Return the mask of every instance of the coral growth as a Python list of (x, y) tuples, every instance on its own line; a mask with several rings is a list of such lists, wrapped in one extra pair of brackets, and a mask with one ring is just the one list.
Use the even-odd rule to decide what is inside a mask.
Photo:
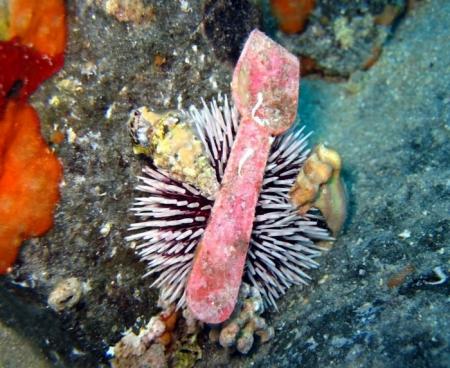
[(254, 335), (258, 336), (262, 344), (268, 341), (274, 336), (274, 329), (266, 324), (265, 319), (261, 316), (264, 311), (263, 299), (257, 288), (253, 287), (243, 282), (240, 289), (238, 302), (235, 310), (229, 320), (228, 319), (220, 329), (214, 328), (211, 330), (209, 336), (212, 341), (219, 342), (222, 347), (228, 348), (235, 347), (241, 354), (248, 354), (254, 343)]
[(196, 337), (199, 330), (199, 324), (191, 317), (187, 311), (183, 311), (183, 315), (184, 319), (180, 318), (180, 314), (172, 305), (157, 315), (151, 318), (147, 325), (139, 331), (137, 335), (130, 329), (114, 347), (114, 357), (111, 362), (113, 368), (122, 368), (147, 367), (162, 368), (170, 366), (185, 367), (192, 367), (197, 360), (201, 358), (201, 350), (197, 343)]
[(324, 216), (328, 226), (335, 236), (339, 232), (346, 218), (346, 193), (340, 175), (342, 164), (339, 154), (335, 151), (326, 147), (322, 144), (317, 146), (300, 171), (290, 192), (292, 202), (297, 206), (300, 213), (305, 213), (313, 207), (318, 208)]
[[(385, 44), (392, 32), (405, 12), (406, 0), (382, 0), (372, 1), (368, 0), (354, 1), (343, 0), (331, 1), (315, 1), (314, 9), (308, 14), (306, 27), (294, 20), (292, 30), (283, 29), (283, 19), (288, 22), (286, 26), (291, 27), (290, 20), (301, 16), (302, 12), (289, 11), (287, 4), (307, 3), (310, 1), (298, 0), (270, 0), (271, 12), (265, 4), (269, 2), (268, 0), (262, 2), (266, 14), (265, 23), (268, 29), (272, 29), (272, 24), (277, 20), (282, 31), (273, 32), (275, 39), (296, 55), (314, 60), (314, 72), (335, 77), (347, 77), (357, 70), (366, 69), (375, 63)], [(277, 15), (277, 3), (286, 5), (286, 9), (282, 15)], [(302, 76), (306, 69), (301, 68)]]
[(60, 198), (58, 188), (62, 175), (62, 168), (55, 155), (51, 152), (40, 134), (40, 124), (38, 114), (26, 102), (27, 97), (45, 80), (63, 66), (66, 32), (64, 2), (60, 0), (39, 1), (35, 0), (11, 0), (0, 4), (0, 164), (0, 274), (7, 272), (17, 256), (19, 246), (24, 239), (41, 235), (51, 227), (54, 207)]
[(148, 2), (141, 0), (95, 0), (95, 3), (108, 14), (114, 16), (118, 21), (123, 22), (131, 22), (135, 24), (145, 24), (149, 23), (154, 20), (156, 14), (154, 6), (145, 4)]
[(187, 119), (180, 116), (175, 112), (170, 112), (163, 114), (156, 114), (143, 106), (131, 113), (128, 123), (128, 129), (135, 143), (134, 149), (136, 153), (141, 153), (151, 157), (156, 167), (165, 170), (173, 177), (181, 181), (186, 182), (196, 187), (206, 196), (213, 197), (218, 190), (219, 186), (215, 173), (205, 154), (201, 141), (196, 136), (194, 131), (190, 125), (182, 121)]
[(34, 0), (9, 0), (9, 38), (18, 38), (22, 44), (33, 48), (38, 52), (52, 58), (63, 53), (66, 42), (66, 31), (64, 2), (60, 0), (48, 0), (44, 1)]
[(149, 366), (154, 367), (167, 367), (167, 362), (165, 352), (165, 346), (171, 344), (172, 334), (178, 317), (178, 313), (172, 307), (151, 318), (147, 325), (139, 331), (138, 335), (129, 330), (124, 336), (114, 347), (114, 353), (115, 357), (112, 362), (112, 366), (116, 368), (123, 367), (138, 367), (145, 363)]
[(8, 99), (14, 98), (16, 100), (25, 101), (37, 88), (40, 84), (51, 76), (62, 66), (63, 60), (62, 54), (52, 59), (38, 52), (34, 49), (23, 45), (17, 38), (9, 41), (0, 41), (0, 113), (2, 112)]

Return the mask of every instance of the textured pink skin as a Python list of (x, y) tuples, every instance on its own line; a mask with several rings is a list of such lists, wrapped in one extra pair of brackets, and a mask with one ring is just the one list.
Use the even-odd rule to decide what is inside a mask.
[(235, 307), (241, 282), (255, 214), (255, 209), (261, 188), (272, 139), (270, 135), (278, 135), (287, 130), (294, 120), (297, 108), (299, 80), (299, 66), (298, 59), (258, 31), (253, 31), (248, 39), (234, 72), (232, 85), (233, 97), (242, 117), (236, 138), (225, 171), (220, 190), (215, 201), (207, 227), (197, 250), (186, 290), (187, 303), (196, 318), (204, 322), (216, 324), (228, 319)]

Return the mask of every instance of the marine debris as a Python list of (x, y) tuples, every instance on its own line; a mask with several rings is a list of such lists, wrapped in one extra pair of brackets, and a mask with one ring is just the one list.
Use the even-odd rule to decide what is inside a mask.
[(186, 290), (186, 297), (188, 306), (199, 320), (209, 323), (220, 323), (229, 318), (235, 306), (241, 282), (255, 215), (255, 208), (263, 181), (264, 173), (273, 137), (285, 132), (293, 124), (297, 109), (299, 82), (299, 64), (298, 59), (259, 31), (255, 30), (249, 36), (234, 71), (232, 85), (233, 99), (241, 115), (241, 119), (236, 136), (221, 183), (221, 188), (215, 200), (207, 226), (198, 246)]

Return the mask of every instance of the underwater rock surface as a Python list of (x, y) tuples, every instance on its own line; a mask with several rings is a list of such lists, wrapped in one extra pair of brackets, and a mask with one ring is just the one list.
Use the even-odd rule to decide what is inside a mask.
[[(278, 15), (276, 25), (271, 17), (264, 17), (264, 23), (267, 28), (275, 31), (275, 39), (293, 53), (305, 57), (302, 61), (303, 70), (313, 69), (327, 75), (346, 77), (356, 71), (369, 68), (378, 58), (386, 42), (408, 9), (418, 2), (413, 1), (397, 0), (360, 0), (356, 1), (334, 0), (319, 0), (315, 1), (309, 0), (292, 1), (274, 0), (260, 0), (265, 4), (275, 4), (271, 7), (262, 7), (268, 13), (277, 14), (276, 5), (298, 4), (298, 13), (303, 13), (303, 18), (300, 22), (300, 32), (293, 29), (289, 32), (289, 15), (293, 10), (286, 11), (284, 17)], [(283, 28), (283, 19), (287, 21), (286, 25), (288, 29)]]
[[(294, 286), (279, 302), (280, 312), (269, 314), (268, 323), (275, 327), (275, 338), (244, 357), (227, 353), (205, 339), (200, 342), (205, 354), (197, 366), (264, 367), (368, 366), (379, 367), (419, 366), (447, 367), (450, 363), (449, 268), (449, 193), (450, 55), (447, 30), (450, 26), (450, 4), (444, 0), (424, 1), (404, 18), (387, 44), (379, 60), (369, 71), (353, 73), (347, 82), (337, 84), (324, 80), (302, 78), (300, 116), (308, 130), (314, 130), (313, 142), (324, 141), (340, 152), (344, 162), (343, 174), (350, 196), (349, 219), (333, 249), (320, 259), (321, 267), (312, 273), (314, 283), (304, 290)], [(228, 92), (232, 68), (218, 59), (200, 27), (202, 11), (199, 1), (154, 2), (154, 16), (142, 23), (120, 22), (95, 3), (69, 2), (69, 47), (64, 70), (33, 95), (31, 101), (41, 115), (43, 133), (48, 139), (56, 130), (64, 133), (65, 141), (53, 146), (64, 165), (64, 186), (53, 229), (45, 237), (25, 242), (13, 273), (0, 279), (0, 318), (8, 326), (29, 337), (57, 366), (76, 367), (107, 366), (105, 352), (140, 317), (143, 326), (156, 312), (157, 291), (148, 289), (150, 281), (141, 279), (145, 267), (125, 244), (126, 229), (133, 218), (127, 213), (142, 162), (134, 156), (126, 128), (127, 115), (134, 108), (144, 105), (163, 110), (198, 104), (201, 96), (207, 99), (221, 91)], [(77, 304), (59, 314), (48, 309), (47, 299), (58, 283), (74, 276), (86, 287)]]
[[(316, 132), (313, 139), (326, 141), (343, 156), (344, 174), (350, 198), (349, 219), (333, 249), (321, 261), (322, 266), (313, 275), (320, 281), (305, 293), (289, 291), (279, 314), (274, 315), (275, 341), (261, 348), (253, 358), (253, 367), (329, 366), (346, 367), (393, 367), (420, 366), (447, 367), (450, 363), (450, 317), (446, 311), (449, 305), (449, 204), (450, 196), (449, 168), (450, 81), (449, 77), (450, 53), (444, 46), (448, 41), (450, 3), (443, 1), (430, 1), (418, 8), (407, 17), (386, 47), (378, 63), (367, 72), (354, 74), (347, 83), (333, 85), (321, 80), (304, 80), (301, 89), (300, 114), (305, 125)], [(408, 265), (412, 265), (403, 282), (392, 282)], [(434, 268), (439, 267), (447, 276), (440, 278)]]

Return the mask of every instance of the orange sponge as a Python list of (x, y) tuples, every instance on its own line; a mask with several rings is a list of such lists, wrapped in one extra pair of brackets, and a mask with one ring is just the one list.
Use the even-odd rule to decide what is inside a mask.
[(50, 57), (53, 57), (64, 52), (66, 41), (66, 28), (64, 2), (60, 0), (9, 0), (9, 39), (17, 37), (21, 40), (21, 43), (27, 46), (32, 47), (37, 51)]
[(56, 156), (52, 153), (40, 133), (40, 125), (38, 113), (27, 103), (28, 96), (45, 80), (63, 66), (66, 37), (65, 9), (63, 0), (10, 0), (0, 5), (0, 26), (3, 25), (0, 43), (0, 274), (6, 273), (15, 261), (21, 242), (31, 237), (41, 235), (52, 226), (54, 208), (59, 199), (59, 183), (62, 177), (62, 167)]
[(273, 14), (278, 21), (279, 27), (283, 32), (290, 34), (301, 32), (304, 28), (307, 19), (315, 6), (315, 0), (271, 0), (270, 3), (271, 9)]
[(0, 274), (5, 273), (15, 260), (21, 242), (30, 237), (42, 235), (53, 225), (53, 213), (55, 206), (59, 199), (59, 183), (62, 177), (62, 167), (58, 159), (49, 149), (40, 132), (39, 118), (35, 110), (29, 105), (23, 102), (9, 101), (0, 122)]

